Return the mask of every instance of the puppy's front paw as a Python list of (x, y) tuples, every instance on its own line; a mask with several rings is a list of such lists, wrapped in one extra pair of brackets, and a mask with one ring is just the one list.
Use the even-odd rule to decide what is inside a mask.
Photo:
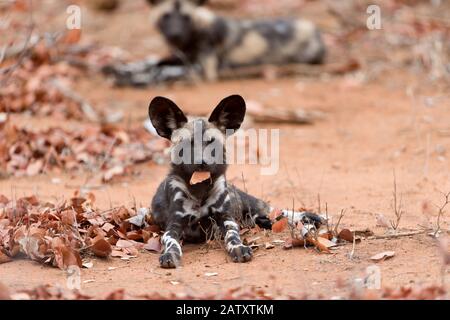
[(163, 268), (175, 268), (180, 265), (180, 256), (175, 253), (171, 252), (166, 252), (161, 255), (159, 259), (160, 265)]
[(234, 262), (246, 262), (251, 260), (253, 254), (252, 250), (249, 246), (241, 245), (237, 245), (232, 248), (231, 248), (229, 253)]

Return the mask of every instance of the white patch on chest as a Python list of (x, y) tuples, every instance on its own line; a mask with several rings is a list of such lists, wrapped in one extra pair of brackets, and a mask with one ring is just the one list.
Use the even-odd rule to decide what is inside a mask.
[[(183, 203), (183, 211), (177, 211), (176, 214), (181, 217), (191, 216), (193, 218), (191, 223), (196, 223), (200, 219), (204, 217), (209, 215), (211, 209), (211, 205), (215, 204), (223, 194), (223, 192), (226, 192), (226, 182), (224, 176), (220, 176), (214, 183), (212, 190), (210, 191), (210, 195), (202, 206), (200, 201), (192, 197), (185, 197), (181, 192), (177, 192), (174, 197), (174, 200), (182, 199)], [(182, 182), (175, 180), (171, 180), (171, 187), (176, 187), (181, 189), (185, 188), (187, 190), (186, 186)], [(220, 211), (224, 203), (228, 202), (230, 199), (228, 194), (219, 208), (215, 208), (215, 211)], [(183, 188), (180, 186), (183, 185)]]

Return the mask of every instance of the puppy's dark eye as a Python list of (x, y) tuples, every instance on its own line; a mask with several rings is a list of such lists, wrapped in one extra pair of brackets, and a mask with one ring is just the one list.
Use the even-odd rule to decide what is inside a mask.
[(169, 13), (165, 13), (162, 17), (163, 20), (167, 21), (169, 19), (170, 15)]

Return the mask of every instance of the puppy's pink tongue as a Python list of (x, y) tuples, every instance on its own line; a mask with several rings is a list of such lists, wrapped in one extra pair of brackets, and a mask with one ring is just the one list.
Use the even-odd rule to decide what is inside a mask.
[(200, 183), (207, 180), (211, 178), (211, 173), (207, 171), (195, 171), (192, 175), (190, 180), (190, 184), (193, 185)]

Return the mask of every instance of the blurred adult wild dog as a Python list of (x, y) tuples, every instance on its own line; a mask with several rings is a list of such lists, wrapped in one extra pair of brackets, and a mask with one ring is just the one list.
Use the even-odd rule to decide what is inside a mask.
[(220, 69), (266, 64), (306, 63), (311, 64), (321, 63), (324, 59), (326, 51), (319, 30), (312, 22), (295, 18), (289, 18), (246, 20), (239, 20), (219, 16), (203, 6), (208, 0), (147, 0), (152, 6), (151, 19), (162, 34), (172, 50), (173, 56), (164, 62), (168, 64), (192, 64), (201, 66), (204, 77), (210, 81), (218, 78)]

